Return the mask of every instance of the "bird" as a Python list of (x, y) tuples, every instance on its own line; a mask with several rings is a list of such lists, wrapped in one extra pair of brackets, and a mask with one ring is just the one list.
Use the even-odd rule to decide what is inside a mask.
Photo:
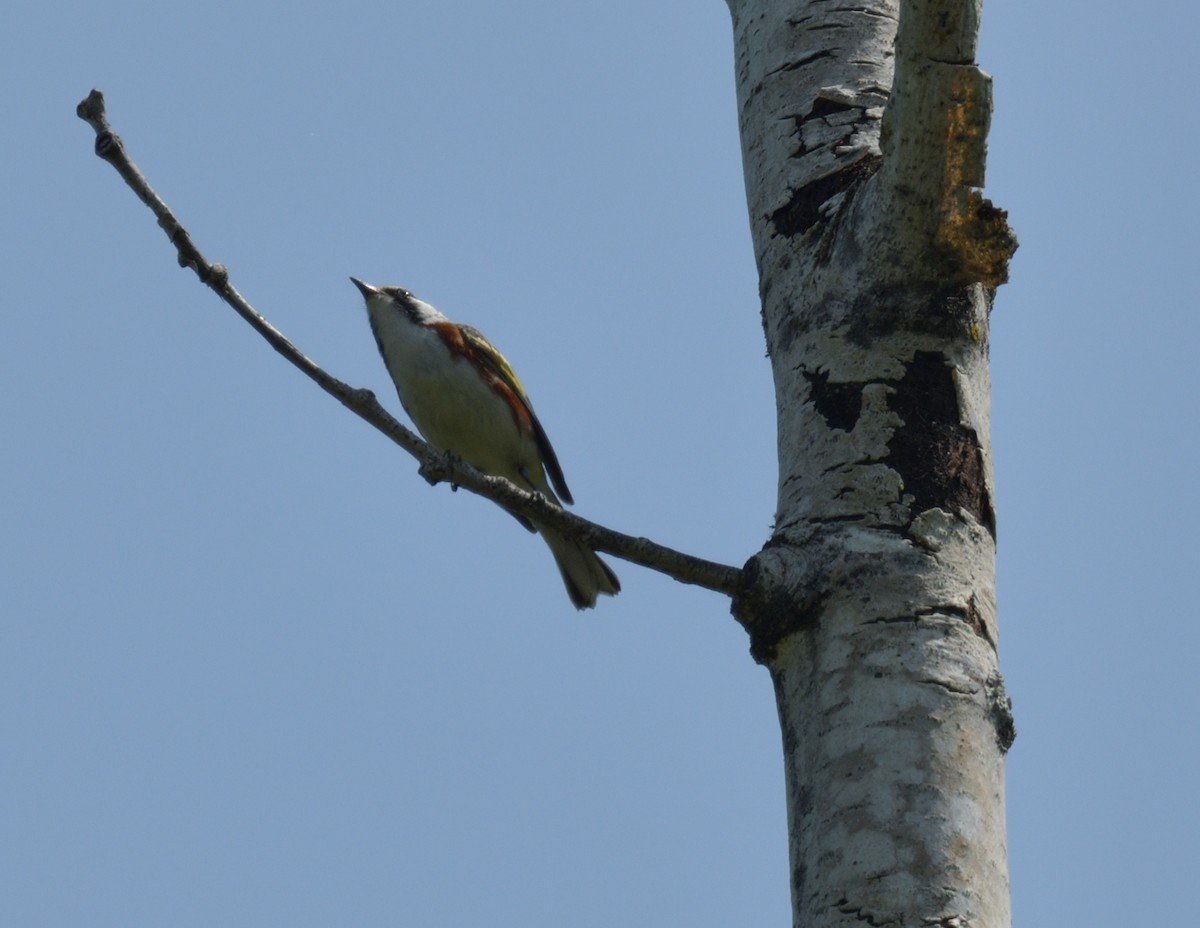
[[(350, 277), (364, 298), (371, 328), (382, 359), (396, 387), (402, 407), (428, 443), (440, 452), (451, 454), (487, 474), (505, 478), (522, 489), (538, 493), (557, 505), (574, 503), (555, 452), (521, 384), (505, 357), (475, 328), (454, 322), (401, 286), (375, 286)], [(554, 528), (509, 510), (527, 530), (538, 532), (551, 550), (572, 604), (580, 610), (594, 607), (599, 594), (616, 595), (620, 590), (619, 579), (609, 566), (584, 542), (567, 537)]]

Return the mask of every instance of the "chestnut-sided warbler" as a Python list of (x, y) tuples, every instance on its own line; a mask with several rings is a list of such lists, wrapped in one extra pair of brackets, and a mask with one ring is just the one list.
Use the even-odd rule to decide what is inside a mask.
[[(542, 494), (556, 504), (573, 502), (556, 456), (522, 386), (505, 358), (474, 328), (452, 322), (432, 306), (399, 287), (370, 285), (351, 277), (365, 299), (369, 321), (384, 363), (396, 386), (402, 406), (426, 440), (439, 451), (448, 452), (488, 474), (504, 477), (519, 487)], [(539, 532), (551, 550), (573, 604), (579, 609), (594, 607), (598, 594), (614, 595), (621, 589), (616, 575), (586, 544), (568, 538), (550, 527), (512, 513), (528, 530)]]

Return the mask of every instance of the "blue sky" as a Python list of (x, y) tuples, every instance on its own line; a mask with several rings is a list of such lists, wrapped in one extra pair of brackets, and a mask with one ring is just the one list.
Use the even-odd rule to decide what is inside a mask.
[[(781, 760), (771, 687), (721, 597), (618, 563), (624, 594), (581, 617), (570, 608), (545, 548), (492, 506), (417, 479), (413, 462), (287, 366), (175, 261), (149, 214), (91, 149), (92, 134), (73, 109), (93, 85), (105, 90), (113, 123), (152, 182), (244, 295), (326, 369), (397, 407), (349, 276), (402, 285), (487, 333), (517, 367), (556, 446), (582, 515), (716, 560), (740, 564), (767, 538), (775, 501), (774, 414), (742, 188), (728, 16), (722, 2), (348, 3), (265, 13), (237, 4), (20, 4), (0, 38), (7, 176), (0, 190), (5, 289), (0, 518), (0, 923), (19, 926), (787, 924), (788, 888)], [(1002, 658), (1020, 729), (1008, 766), (1011, 869), (1018, 924), (1127, 925), (1188, 909), (1199, 834), (1196, 705), (1195, 491), (1197, 364), (1195, 119), (1189, 101), (1196, 12), (1180, 2), (1134, 18), (1125, 6), (1021, 1), (986, 8), (980, 62), (997, 80), (987, 193), (1009, 212), (1022, 244), (993, 315), (994, 444), (998, 484)]]

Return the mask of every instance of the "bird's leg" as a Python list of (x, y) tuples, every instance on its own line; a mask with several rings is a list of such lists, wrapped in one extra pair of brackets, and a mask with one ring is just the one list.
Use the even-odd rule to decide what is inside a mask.
[(449, 480), (452, 492), (457, 492), (459, 486), (451, 476), (460, 464), (462, 459), (448, 451), (441, 454), (441, 461), (435, 464), (421, 464), (418, 470), (419, 475), (432, 486), (444, 481)]

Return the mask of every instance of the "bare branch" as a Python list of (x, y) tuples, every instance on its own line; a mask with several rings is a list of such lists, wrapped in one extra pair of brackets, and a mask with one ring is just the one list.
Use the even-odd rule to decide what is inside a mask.
[(377, 401), (372, 391), (350, 386), (325, 372), (252, 307), (231, 284), (225, 266), (209, 262), (194, 244), (189, 234), (130, 159), (119, 136), (113, 132), (107, 121), (103, 94), (95, 89), (77, 106), (77, 115), (91, 125), (96, 133), (95, 153), (114, 167), (137, 196), (155, 213), (158, 223), (176, 249), (179, 265), (192, 269), (202, 281), (248, 322), (275, 350), (332, 396), (420, 461), (420, 472), (429, 483), (449, 482), (453, 488), (462, 487), (505, 508), (551, 526), (569, 536), (584, 539), (592, 548), (669, 575), (677, 580), (730, 595), (736, 591), (742, 572), (737, 568), (697, 558), (639, 537), (626, 535), (567, 512), (539, 494), (528, 493), (503, 478), (486, 475), (458, 459), (440, 453), (392, 417)]

